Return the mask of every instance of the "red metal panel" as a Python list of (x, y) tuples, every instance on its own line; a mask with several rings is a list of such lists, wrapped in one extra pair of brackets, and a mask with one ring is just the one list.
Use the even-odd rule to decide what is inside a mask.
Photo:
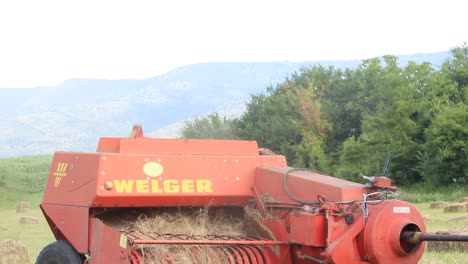
[(112, 228), (106, 225), (98, 219), (94, 218), (89, 219), (90, 231), (89, 229), (90, 264), (120, 263), (129, 263), (129, 257), (131, 250), (127, 245), (125, 235), (121, 242), (121, 234), (119, 231)]
[[(50, 229), (54, 230), (56, 227), (68, 242), (69, 241), (78, 252), (83, 253), (88, 253), (88, 226), (89, 208), (85, 207), (72, 206), (48, 204), (40, 204), (43, 211), (53, 224)], [(56, 239), (63, 239), (60, 237), (56, 237)]]
[(101, 138), (98, 147), (97, 152), (138, 153), (155, 153), (178, 154), (212, 154), (235, 155), (259, 155), (258, 146), (256, 141), (224, 140), (181, 139), (165, 139), (143, 138)]
[[(363, 195), (366, 191), (364, 185), (348, 181), (308, 171), (293, 171), (288, 177), (287, 185), (290, 192), (295, 198), (307, 201), (317, 201), (317, 195), (323, 195), (326, 199), (336, 201), (344, 201), (361, 200)], [(284, 175), (292, 168), (282, 167), (265, 166), (257, 168), (255, 178), (255, 185), (260, 195), (268, 195), (277, 201), (282, 202), (294, 202), (288, 195), (285, 190), (283, 183)]]
[(245, 204), (252, 196), (251, 187), (254, 183), (255, 167), (264, 165), (287, 166), (284, 156), (252, 156), (214, 155), (179, 155), (157, 154), (131, 154), (103, 153), (100, 158), (101, 162), (98, 180), (96, 198), (93, 202), (92, 207), (157, 206), (186, 205), (212, 205)]
[[(329, 232), (334, 234), (328, 234), (329, 236), (334, 238), (334, 240), (329, 242), (324, 254), (327, 259), (327, 263), (338, 263), (361, 264), (368, 264), (368, 261), (363, 261), (359, 250), (357, 237), (364, 227), (364, 221), (363, 217), (358, 217), (350, 226), (343, 222), (345, 221), (339, 222), (329, 221), (328, 226)], [(390, 263), (405, 263), (403, 262), (387, 262)], [(337, 227), (336, 230), (332, 227)]]
[(74, 205), (94, 207), (134, 206), (181, 205), (212, 205), (245, 204), (252, 196), (250, 188), (254, 183), (255, 167), (264, 165), (287, 166), (284, 156), (232, 155), (187, 155), (151, 154), (89, 153), (57, 152), (54, 157), (51, 170), (42, 203)]
[(116, 153), (120, 151), (120, 148), (121, 138), (100, 138), (97, 149), (97, 152), (114, 152)]
[(326, 245), (326, 220), (324, 215), (316, 215), (306, 214), (294, 213), (288, 215), (288, 220), (290, 227), (290, 240), (295, 242), (299, 244), (318, 247), (322, 247)]
[(96, 185), (99, 168), (99, 154), (93, 153), (57, 152), (54, 156), (44, 194), (42, 203), (56, 204), (71, 205), (90, 206), (96, 193)]

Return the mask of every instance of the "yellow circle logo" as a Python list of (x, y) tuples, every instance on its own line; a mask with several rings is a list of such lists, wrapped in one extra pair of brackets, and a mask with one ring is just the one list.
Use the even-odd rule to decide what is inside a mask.
[(151, 177), (155, 177), (160, 176), (163, 172), (164, 171), (163, 167), (160, 163), (156, 162), (148, 162), (143, 166), (143, 170), (145, 174)]

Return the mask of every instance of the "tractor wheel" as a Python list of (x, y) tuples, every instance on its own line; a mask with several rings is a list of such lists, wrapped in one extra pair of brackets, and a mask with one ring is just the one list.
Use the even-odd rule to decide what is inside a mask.
[(60, 240), (50, 244), (45, 247), (40, 253), (36, 260), (36, 264), (84, 264), (84, 257), (77, 252), (68, 242), (64, 240)]

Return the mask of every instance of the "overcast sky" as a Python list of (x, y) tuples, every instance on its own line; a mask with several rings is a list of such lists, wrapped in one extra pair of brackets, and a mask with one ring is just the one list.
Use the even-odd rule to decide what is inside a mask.
[(273, 1), (240, 0), (232, 1), (215, 0), (119, 1), (86, 1), (44, 0), (38, 1), (0, 0), (0, 87), (28, 87), (54, 85), (70, 78), (137, 79), (146, 78), (165, 73), (179, 66), (202, 62), (235, 61), (270, 61), (287, 60), (292, 61), (360, 59), (389, 54), (402, 54), (425, 53), (447, 50), (468, 41), (468, 10), (466, 1), (440, 0), (372, 1), (343, 0)]

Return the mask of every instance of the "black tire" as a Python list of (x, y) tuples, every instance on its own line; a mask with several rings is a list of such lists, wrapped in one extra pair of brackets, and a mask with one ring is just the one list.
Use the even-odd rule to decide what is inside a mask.
[(40, 253), (36, 260), (36, 264), (83, 264), (84, 259), (67, 241), (61, 240), (50, 244), (45, 247)]

